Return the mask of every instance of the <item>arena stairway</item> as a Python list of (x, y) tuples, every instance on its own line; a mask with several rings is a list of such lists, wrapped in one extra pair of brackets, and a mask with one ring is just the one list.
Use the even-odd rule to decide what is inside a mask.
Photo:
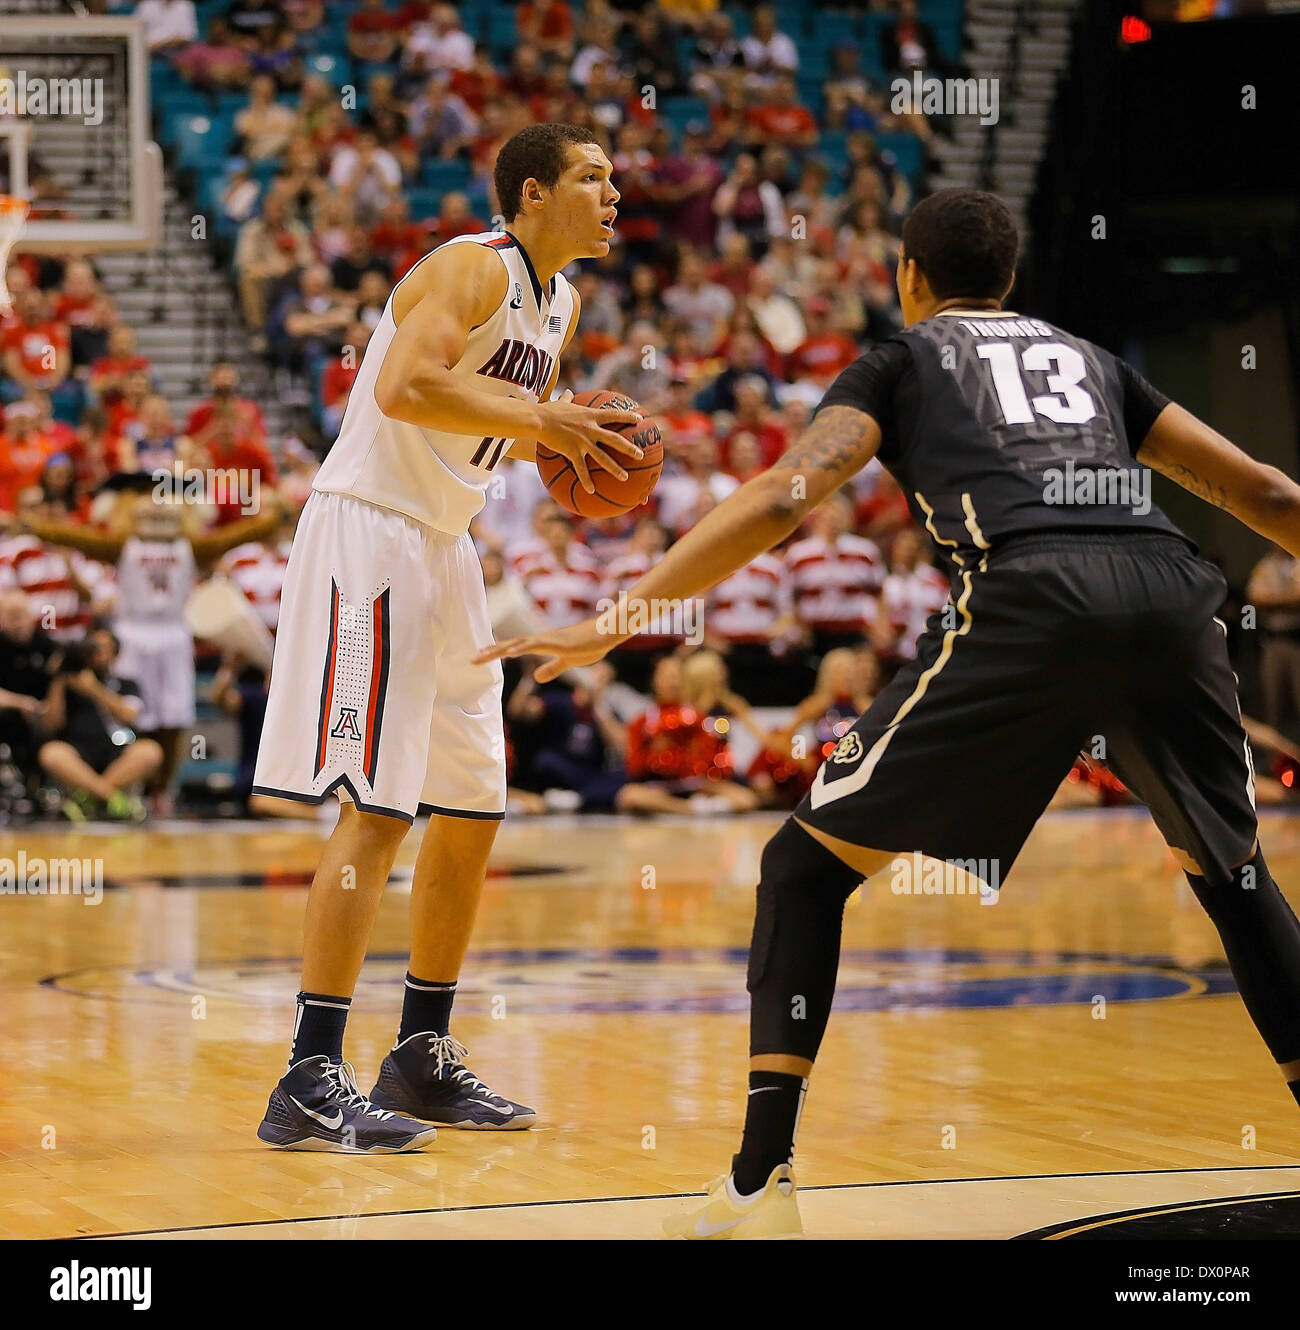
[(1082, 6), (1081, 0), (968, 0), (965, 61), (971, 78), (999, 80), (999, 116), (996, 124), (984, 127), (975, 116), (958, 117), (951, 140), (937, 139), (933, 152), (940, 165), (929, 181), (934, 188), (965, 186), (995, 190), (1009, 205), (1027, 240), (1027, 211), (1046, 144), (1057, 87), (1070, 55), (1072, 22)]

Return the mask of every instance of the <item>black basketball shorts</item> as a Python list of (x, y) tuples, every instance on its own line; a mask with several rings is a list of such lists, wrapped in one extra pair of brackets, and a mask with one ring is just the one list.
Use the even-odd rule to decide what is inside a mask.
[(1189, 854), (1213, 883), (1230, 882), (1230, 870), (1251, 857), (1256, 835), (1253, 774), (1222, 623), (1215, 616), (1227, 593), (1223, 576), (1176, 537), (1157, 534), (1086, 533), (1019, 536), (988, 553), (983, 567), (958, 572), (950, 605), (930, 619), (915, 660), (903, 668), (833, 751), (794, 816), (806, 825), (860, 846), (951, 861), (992, 860), (1004, 881), (1031, 830), (1080, 751), (1097, 752), (1147, 807), (1168, 844)]

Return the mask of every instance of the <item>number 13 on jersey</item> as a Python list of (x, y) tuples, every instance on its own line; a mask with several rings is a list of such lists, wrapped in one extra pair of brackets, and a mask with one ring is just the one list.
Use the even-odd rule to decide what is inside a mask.
[[(1060, 343), (1034, 343), (1025, 347), (1017, 360), (1017, 349), (1009, 341), (980, 344), (976, 353), (990, 364), (994, 386), (1006, 424), (1032, 424), (1036, 413), (1056, 423), (1083, 424), (1098, 415), (1092, 396), (1081, 385), (1088, 366), (1079, 350)], [(1021, 371), (1046, 373), (1046, 393), (1029, 398)]]

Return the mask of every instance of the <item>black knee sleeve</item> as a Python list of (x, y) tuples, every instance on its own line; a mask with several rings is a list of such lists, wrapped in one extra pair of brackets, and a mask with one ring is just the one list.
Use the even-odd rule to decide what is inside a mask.
[(1233, 871), (1233, 885), (1217, 888), (1198, 875), (1186, 874), (1190, 886), (1218, 931), (1243, 1003), (1276, 1061), (1283, 1063), (1300, 1059), (1300, 923), (1274, 881), (1259, 850), (1251, 860)]
[(814, 1059), (826, 1025), (834, 992), (844, 905), (863, 877), (814, 839), (793, 820), (787, 820), (763, 851), (747, 983), (751, 998), (751, 1055), (778, 1053)]

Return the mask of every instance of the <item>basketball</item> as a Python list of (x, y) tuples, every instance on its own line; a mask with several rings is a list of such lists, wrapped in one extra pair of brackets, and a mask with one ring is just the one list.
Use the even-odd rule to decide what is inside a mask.
[[(645, 502), (657, 483), (662, 469), (663, 453), (661, 433), (653, 418), (644, 415), (637, 423), (611, 427), (633, 440), (645, 453), (639, 461), (624, 454), (611, 453), (629, 474), (624, 482), (589, 459), (588, 467), (596, 491), (590, 494), (583, 487), (570, 461), (539, 443), (537, 447), (537, 465), (544, 484), (553, 498), (569, 511), (588, 518), (606, 518), (621, 515)], [(598, 390), (576, 394), (573, 400), (578, 405), (593, 407), (608, 406), (623, 410), (641, 410), (636, 402), (616, 391)]]

